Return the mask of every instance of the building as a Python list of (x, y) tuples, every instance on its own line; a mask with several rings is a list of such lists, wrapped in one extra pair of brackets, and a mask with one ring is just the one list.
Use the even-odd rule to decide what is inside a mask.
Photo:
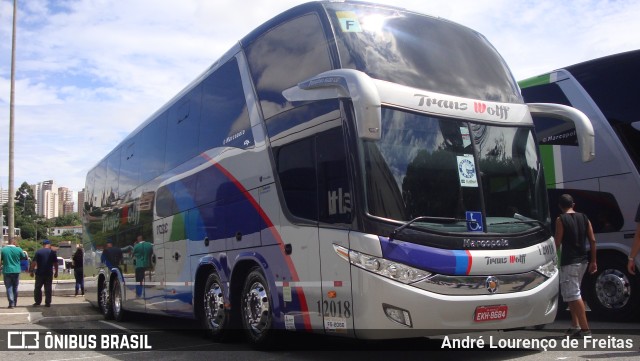
[(8, 190), (4, 189), (3, 190), (0, 186), (0, 205), (3, 205), (7, 203), (8, 201)]
[(59, 206), (58, 204), (59, 212), (59, 216), (67, 215), (73, 213), (74, 207), (73, 196), (73, 192), (66, 187), (59, 187), (58, 190)]
[(51, 236), (61, 236), (65, 234), (66, 233), (77, 234), (81, 235), (83, 230), (81, 225), (77, 225), (79, 226), (70, 226), (54, 227), (48, 228), (48, 235)]
[(79, 191), (78, 194), (78, 208), (77, 206), (78, 214), (79, 218), (82, 219), (84, 214), (84, 210), (85, 194), (85, 190), (83, 187), (82, 191)]
[(53, 180), (49, 180), (31, 186), (36, 202), (36, 210), (37, 214), (47, 219), (58, 217), (60, 208), (59, 203), (59, 196), (58, 191)]

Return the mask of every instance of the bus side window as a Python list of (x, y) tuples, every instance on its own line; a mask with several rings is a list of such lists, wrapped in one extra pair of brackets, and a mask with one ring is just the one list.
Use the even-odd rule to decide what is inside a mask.
[(344, 141), (341, 127), (337, 127), (318, 135), (316, 139), (318, 183), (318, 189), (319, 221), (326, 223), (349, 223), (351, 219), (351, 191), (350, 189)]
[(276, 165), (287, 208), (293, 216), (316, 221), (318, 215), (316, 173), (314, 158), (314, 138), (310, 137), (281, 146), (276, 152)]

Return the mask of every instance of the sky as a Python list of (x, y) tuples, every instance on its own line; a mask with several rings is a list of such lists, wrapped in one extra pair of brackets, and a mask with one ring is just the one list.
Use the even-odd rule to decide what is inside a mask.
[[(240, 39), (259, 25), (283, 11), (306, 1), (278, 0), (18, 0), (16, 37), (14, 137), (14, 185), (16, 189), (24, 182), (31, 184), (50, 180), (75, 192), (82, 190), (87, 172), (129, 133), (200, 74)], [(640, 1), (628, 0), (536, 0), (373, 0), (454, 21), (482, 33), (503, 56), (517, 80), (523, 79), (576, 63), (608, 55), (640, 48)], [(11, 49), (13, 0), (0, 0), (0, 188), (8, 190)]]

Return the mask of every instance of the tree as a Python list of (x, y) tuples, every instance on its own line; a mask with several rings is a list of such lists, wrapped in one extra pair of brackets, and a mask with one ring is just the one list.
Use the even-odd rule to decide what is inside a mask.
[(23, 182), (19, 188), (16, 191), (14, 199), (16, 201), (15, 206), (15, 211), (16, 215), (19, 214), (25, 217), (33, 217), (37, 216), (35, 207), (36, 203), (32, 188), (31, 188), (27, 182)]

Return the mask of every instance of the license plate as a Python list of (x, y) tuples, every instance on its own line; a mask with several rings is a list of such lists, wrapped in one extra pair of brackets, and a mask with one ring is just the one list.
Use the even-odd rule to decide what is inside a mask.
[(508, 305), (493, 305), (491, 306), (478, 306), (475, 311), (474, 316), (474, 322), (481, 322), (501, 320), (506, 319), (508, 311)]

